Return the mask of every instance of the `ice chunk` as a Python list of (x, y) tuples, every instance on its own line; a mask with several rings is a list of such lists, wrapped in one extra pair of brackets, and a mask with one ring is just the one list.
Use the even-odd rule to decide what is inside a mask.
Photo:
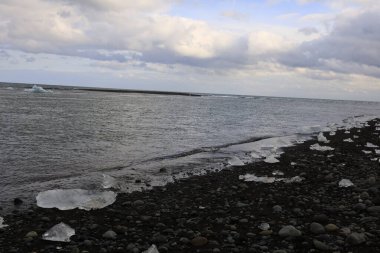
[(159, 253), (158, 249), (157, 248), (153, 243), (150, 248), (145, 251), (142, 252), (144, 253)]
[(75, 235), (75, 230), (73, 229), (69, 226), (62, 222), (54, 226), (47, 231), (42, 235), (42, 239), (50, 241), (66, 242), (70, 242), (70, 237), (74, 235)]
[(325, 136), (324, 136), (322, 132), (320, 132), (318, 136), (318, 142), (329, 143), (329, 142)]
[(269, 163), (278, 163), (279, 161), (279, 160), (275, 158), (275, 155), (271, 155), (267, 157), (266, 158), (264, 161), (264, 162)]
[(14, 90), (14, 88), (12, 87), (7, 87), (6, 90)]
[(336, 133), (337, 132), (331, 131), (329, 134), (330, 136), (334, 136)]
[(261, 155), (256, 153), (257, 152), (251, 152), (251, 157), (255, 159), (259, 159), (263, 157)]
[(293, 162), (291, 162), (290, 165), (293, 166), (297, 165), (297, 163)]
[(380, 150), (378, 149), (376, 149), (375, 152), (376, 154), (380, 154)]
[(275, 177), (268, 177), (266, 176), (258, 177), (253, 174), (245, 174), (247, 175), (243, 175), (239, 176), (239, 179), (242, 180), (249, 182), (251, 181), (256, 182), (269, 183), (273, 183), (277, 180), (276, 179)]
[(310, 146), (311, 151), (312, 150), (323, 151), (329, 151), (334, 150), (334, 148), (327, 146), (321, 146), (317, 143), (315, 144)]
[(51, 93), (51, 91), (47, 90), (46, 90), (43, 88), (39, 86), (35, 85), (32, 85), (34, 86), (30, 89), (26, 89), (24, 90), (32, 93)]
[(354, 138), (356, 139), (360, 137), (356, 135), (353, 135), (353, 139)]
[(339, 181), (339, 187), (349, 187), (355, 185), (348, 179), (343, 179)]
[(276, 175), (283, 176), (284, 174), (282, 171), (276, 170), (272, 172), (272, 175)]
[(267, 223), (262, 223), (257, 227), (260, 229), (264, 231), (269, 230), (270, 229), (270, 225)]
[(304, 178), (303, 178), (299, 176), (294, 176), (296, 177), (289, 178), (285, 178), (278, 180), (281, 181), (282, 181), (286, 183), (297, 183), (303, 181)]
[(116, 179), (113, 177), (106, 174), (103, 174), (103, 178), (102, 187), (106, 189), (114, 187), (116, 184)]
[(367, 154), (371, 154), (372, 152), (373, 151), (362, 150), (363, 153)]
[(228, 163), (232, 166), (243, 166), (244, 164), (238, 157), (234, 156), (235, 157), (231, 157), (228, 161)]
[(115, 202), (117, 194), (112, 191), (106, 191), (102, 192), (79, 189), (57, 189), (53, 190), (50, 190), (39, 193), (36, 198), (38, 206), (44, 208), (57, 208), (60, 210), (68, 210), (77, 208), (87, 210), (95, 209), (99, 209), (108, 206)]
[(367, 142), (366, 147), (371, 148), (377, 148), (380, 147), (371, 143)]
[(0, 217), (0, 229), (3, 228), (7, 227), (9, 225), (4, 224), (4, 218), (2, 217)]
[(343, 142), (351, 142), (349, 143), (355, 142), (350, 138), (346, 138), (348, 139), (344, 139)]
[(343, 133), (347, 134), (350, 134), (350, 131), (347, 130)]

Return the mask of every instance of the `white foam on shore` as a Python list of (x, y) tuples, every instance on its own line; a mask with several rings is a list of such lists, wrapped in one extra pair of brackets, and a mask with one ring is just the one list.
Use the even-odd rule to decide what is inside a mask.
[(39, 193), (36, 198), (38, 206), (44, 208), (57, 208), (60, 210), (68, 210), (77, 208), (87, 210), (96, 209), (100, 209), (110, 205), (115, 202), (117, 194), (112, 191), (106, 191), (102, 192), (85, 190), (81, 189), (56, 189), (54, 190), (50, 190)]
[(322, 152), (326, 151), (330, 151), (334, 150), (334, 148), (327, 146), (321, 146), (317, 143), (310, 146), (311, 151), (312, 150), (322, 151)]
[(4, 224), (4, 218), (0, 216), (0, 229), (3, 228), (8, 227), (8, 225)]

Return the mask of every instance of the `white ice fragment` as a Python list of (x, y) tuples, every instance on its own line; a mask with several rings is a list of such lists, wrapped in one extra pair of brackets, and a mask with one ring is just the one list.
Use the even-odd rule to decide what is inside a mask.
[(6, 90), (14, 90), (14, 88), (12, 87), (7, 87)]
[(2, 217), (0, 217), (0, 229), (3, 228), (7, 227), (9, 225), (4, 224), (4, 218)]
[(362, 131), (359, 129), (356, 131), (359, 133)]
[(356, 135), (355, 135), (352, 137), (356, 139), (360, 137)]
[(318, 136), (318, 142), (329, 143), (329, 142), (325, 136), (324, 136), (322, 132), (320, 132)]
[(293, 166), (297, 165), (297, 163), (293, 162), (291, 162), (290, 165)]
[(343, 179), (339, 181), (339, 187), (349, 187), (355, 185), (348, 179)]
[(24, 90), (32, 93), (51, 93), (51, 91), (47, 90), (46, 90), (43, 88), (39, 86), (35, 85), (32, 85), (34, 86), (30, 89), (26, 89)]
[(257, 152), (251, 152), (251, 157), (255, 159), (259, 159), (263, 157), (261, 155), (256, 153)]
[(42, 235), (42, 239), (50, 241), (66, 242), (70, 242), (70, 237), (74, 235), (75, 235), (75, 230), (73, 229), (69, 226), (62, 222), (54, 226), (47, 231)]
[(266, 231), (270, 229), (270, 225), (267, 223), (262, 223), (257, 227), (260, 229), (264, 231)]
[(375, 131), (376, 129), (376, 131), (380, 131), (380, 127), (376, 127)]
[(348, 139), (344, 139), (343, 142), (351, 142), (349, 143), (355, 142), (350, 138), (346, 138)]
[(372, 152), (373, 151), (362, 150), (363, 153), (367, 154), (371, 154)]
[(335, 131), (331, 131), (329, 134), (331, 136), (333, 136), (337, 133)]
[(238, 157), (234, 156), (235, 157), (231, 157), (228, 161), (228, 163), (232, 166), (243, 166), (244, 164)]
[(329, 158), (335, 156), (332, 154), (326, 156)]
[(283, 176), (284, 174), (282, 171), (276, 170), (272, 172), (272, 175), (276, 175)]
[(376, 161), (380, 158), (373, 158), (369, 159), (372, 161)]
[(317, 143), (315, 144), (310, 146), (311, 151), (312, 150), (323, 151), (329, 151), (334, 150), (334, 148), (327, 146), (321, 146)]
[(264, 161), (264, 162), (269, 163), (278, 163), (279, 161), (280, 160), (276, 159), (275, 155), (271, 155), (267, 157), (266, 158)]
[(282, 181), (286, 183), (297, 183), (303, 181), (304, 178), (303, 178), (299, 176), (294, 176), (296, 177), (288, 178), (284, 178), (281, 180), (278, 181)]
[(144, 253), (159, 253), (158, 249), (157, 248), (153, 243), (150, 248), (145, 251), (141, 252)]
[(347, 134), (350, 134), (350, 131), (347, 130), (343, 133)]
[(376, 154), (380, 154), (380, 149), (375, 149), (375, 152)]
[(254, 182), (270, 183), (274, 183), (276, 178), (274, 177), (268, 177), (266, 176), (258, 177), (253, 174), (245, 174), (247, 175), (243, 175), (239, 176), (239, 179), (242, 180), (249, 182), (253, 181)]
[(79, 189), (56, 189), (54, 190), (50, 190), (39, 193), (36, 198), (38, 206), (44, 208), (57, 208), (60, 210), (68, 210), (77, 208), (86, 210), (97, 209), (103, 208), (115, 202), (117, 194), (112, 191), (106, 191), (102, 192)]
[(116, 184), (116, 179), (113, 177), (106, 174), (103, 174), (103, 178), (102, 187), (106, 189), (114, 187)]
[(371, 143), (367, 142), (366, 147), (371, 148), (377, 148), (380, 147)]

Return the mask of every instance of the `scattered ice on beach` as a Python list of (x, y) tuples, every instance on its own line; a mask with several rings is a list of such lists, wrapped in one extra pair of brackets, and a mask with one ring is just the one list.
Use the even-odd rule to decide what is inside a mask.
[(152, 244), (150, 248), (145, 251), (141, 252), (144, 253), (159, 253), (158, 249), (157, 249), (156, 245)]
[(60, 210), (68, 210), (77, 208), (86, 210), (97, 209), (103, 208), (115, 202), (117, 194), (112, 191), (106, 191), (102, 192), (96, 191), (92, 191), (80, 189), (56, 189), (54, 190), (50, 190), (39, 193), (36, 198), (38, 206), (44, 208), (57, 208)]
[(366, 147), (371, 148), (377, 148), (380, 147), (371, 143), (367, 142)]
[(106, 189), (114, 187), (116, 184), (116, 179), (113, 177), (109, 175), (105, 174), (102, 174), (103, 178), (102, 187)]
[(349, 187), (355, 185), (348, 179), (343, 179), (339, 181), (339, 187)]
[(42, 239), (50, 241), (66, 242), (70, 242), (70, 237), (74, 235), (75, 235), (75, 230), (73, 229), (69, 226), (62, 222), (54, 226), (47, 231), (42, 235)]
[(327, 146), (321, 146), (317, 143), (315, 144), (310, 146), (311, 151), (312, 150), (323, 151), (329, 151), (334, 150), (334, 148)]
[(3, 228), (7, 227), (9, 225), (4, 224), (4, 218), (2, 217), (0, 217), (0, 229)]
[(329, 143), (329, 142), (325, 136), (324, 136), (322, 132), (320, 132), (317, 138), (318, 138), (318, 142)]
[(241, 166), (245, 165), (238, 157), (234, 156), (235, 157), (231, 157), (228, 161), (228, 163), (232, 166)]
[(284, 174), (282, 171), (276, 170), (272, 172), (272, 175), (277, 176), (275, 175), (283, 176)]
[(270, 225), (267, 223), (262, 223), (257, 227), (260, 229), (264, 231), (266, 231), (270, 229)]
[(257, 176), (253, 174), (248, 174), (244, 175), (240, 175), (238, 179), (243, 180), (247, 182), (251, 182), (251, 181), (255, 182), (268, 183), (280, 182), (291, 183), (300, 182), (304, 179), (298, 176), (297, 176), (290, 178), (280, 178), (264, 176)]
[(335, 131), (331, 131), (329, 134), (331, 136), (333, 136), (337, 133)]
[(343, 142), (351, 142), (349, 143), (355, 142), (350, 138), (346, 138), (348, 139), (344, 139)]
[(350, 134), (350, 131), (347, 130), (343, 133), (347, 134)]
[(264, 161), (264, 162), (269, 163), (278, 163), (279, 161), (280, 160), (276, 159), (275, 155), (269, 155)]
[(372, 152), (373, 151), (362, 150), (363, 153), (367, 154), (371, 154)]
[(51, 91), (50, 90), (46, 90), (43, 88), (39, 86), (35, 85), (32, 85), (34, 86), (30, 89), (25, 89), (25, 91), (27, 91), (31, 93), (51, 93)]

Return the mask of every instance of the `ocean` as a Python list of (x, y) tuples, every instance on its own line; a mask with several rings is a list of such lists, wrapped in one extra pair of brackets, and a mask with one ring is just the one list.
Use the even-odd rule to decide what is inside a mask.
[(3, 86), (0, 90), (0, 205), (5, 209), (13, 204), (13, 199), (17, 197), (22, 199), (27, 203), (33, 203), (37, 192), (52, 189), (67, 189), (74, 188), (99, 190), (111, 182), (120, 191), (128, 192), (166, 183), (182, 177), (260, 160), (274, 150), (278, 152), (279, 148), (299, 142), (321, 131), (356, 125), (363, 120), (380, 116), (380, 103), (372, 102), (267, 97), (247, 96), (184, 96), (68, 90), (54, 90), (50, 93), (33, 93), (20, 89), (7, 89)]

